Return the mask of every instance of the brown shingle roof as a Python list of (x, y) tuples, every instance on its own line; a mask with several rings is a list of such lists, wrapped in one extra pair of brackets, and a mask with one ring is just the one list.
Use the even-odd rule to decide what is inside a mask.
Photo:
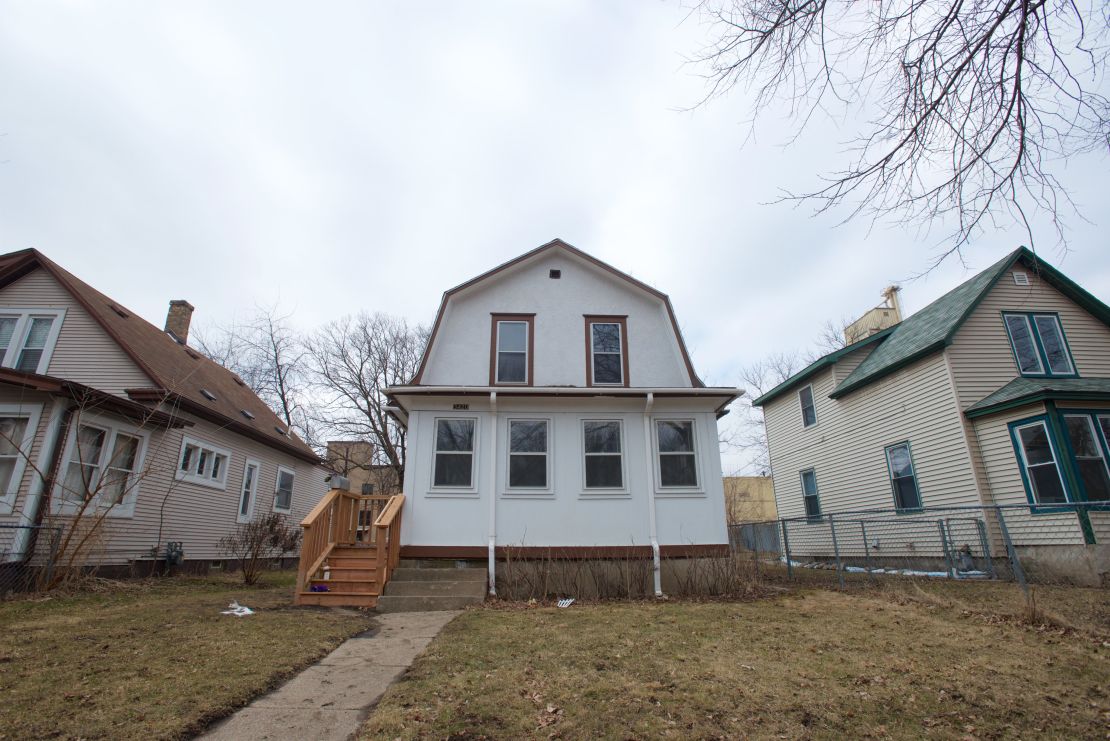
[[(167, 403), (176, 404), (185, 410), (300, 458), (314, 462), (319, 460), (313, 451), (291, 431), (284, 436), (276, 429), (287, 430), (286, 426), (264, 402), (232, 372), (191, 348), (179, 344), (165, 332), (85, 283), (36, 250), (29, 249), (0, 256), (0, 289), (38, 268), (46, 270), (82, 305), (152, 381), (152, 389), (127, 390), (135, 399), (154, 400), (170, 395)], [(203, 387), (216, 397), (213, 401), (200, 392)], [(240, 410), (249, 411), (254, 417), (249, 419)]]

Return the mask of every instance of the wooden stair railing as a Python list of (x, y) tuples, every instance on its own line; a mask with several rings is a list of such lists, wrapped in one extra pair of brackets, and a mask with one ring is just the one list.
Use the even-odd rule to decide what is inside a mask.
[(337, 547), (373, 546), (376, 553), (376, 569), (377, 591), (379, 595), (399, 559), (400, 531), (400, 512), (403, 506), (404, 495), (386, 496), (365, 496), (334, 488), (326, 494), (301, 523), (303, 536), (294, 603), (301, 604), (310, 584)]

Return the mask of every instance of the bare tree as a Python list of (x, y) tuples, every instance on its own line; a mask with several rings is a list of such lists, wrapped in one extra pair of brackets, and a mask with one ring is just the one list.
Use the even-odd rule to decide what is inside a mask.
[(422, 326), (411, 326), (403, 319), (379, 313), (344, 318), (326, 325), (315, 334), (308, 345), (312, 361), (312, 378), (320, 402), (317, 419), (330, 431), (345, 439), (370, 442), (373, 447), (373, 464), (388, 466), (398, 482), (403, 480), (406, 452), (406, 431), (387, 411), (388, 402), (383, 391), (387, 386), (408, 384), (416, 373), (428, 336), (428, 330)]
[(281, 313), (277, 307), (258, 307), (254, 316), (242, 323), (194, 333), (198, 349), (208, 357), (234, 372), (296, 433), (311, 446), (319, 448), (313, 425), (314, 416), (309, 409), (309, 354), (302, 340), (289, 324), (290, 315)]
[(847, 342), (844, 330), (852, 323), (850, 319), (843, 318), (839, 321), (827, 320), (820, 328), (812, 350), (807, 357), (807, 361), (811, 362), (825, 355), (846, 347)]
[(778, 353), (751, 364), (741, 369), (740, 382), (746, 393), (738, 401), (733, 410), (736, 417), (731, 423), (729, 432), (722, 440), (722, 444), (739, 452), (747, 458), (747, 462), (738, 473), (766, 475), (770, 472), (769, 452), (762, 409), (753, 405), (753, 401), (786, 380), (803, 367), (807, 363), (796, 353)]
[(1102, 2), (1083, 6), (1073, 0), (887, 0), (865, 3), (848, 0), (707, 0), (699, 6), (715, 40), (694, 59), (708, 80), (707, 100), (741, 85), (754, 91), (753, 111), (763, 111), (785, 101), (798, 121), (798, 134), (810, 124), (814, 113), (851, 112), (863, 105), (866, 122), (850, 143), (850, 163), (815, 190), (785, 197), (814, 203), (819, 213), (847, 202), (853, 215), (900, 216), (926, 223), (946, 216), (955, 228), (939, 260), (958, 251), (982, 228), (1001, 218), (1024, 226), (1033, 244), (1033, 213), (1046, 214), (1063, 242), (1062, 212), (1077, 213), (1055, 170), (1067, 158), (1083, 152), (1110, 150), (1110, 102), (1105, 96), (1110, 16)]

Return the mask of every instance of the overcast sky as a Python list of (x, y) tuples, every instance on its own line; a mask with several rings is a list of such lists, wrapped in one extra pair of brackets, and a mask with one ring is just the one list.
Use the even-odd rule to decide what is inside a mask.
[[(842, 213), (813, 218), (808, 210), (768, 204), (783, 189), (804, 189), (838, 164), (849, 133), (828, 120), (789, 146), (783, 134), (790, 123), (770, 115), (749, 139), (750, 101), (742, 91), (689, 113), (705, 90), (696, 69), (682, 63), (705, 43), (707, 30), (677, 2), (302, 3), (0, 2), (0, 246), (5, 252), (34, 246), (88, 282), (159, 325), (169, 299), (188, 298), (201, 325), (228, 323), (260, 304), (282, 304), (305, 329), (345, 314), (375, 309), (430, 323), (442, 291), (557, 236), (670, 294), (699, 372), (710, 384), (736, 384), (740, 367), (772, 352), (807, 348), (826, 319), (858, 315), (879, 302), (881, 288), (926, 269), (942, 235), (895, 224), (839, 223)], [(1070, 253), (1058, 252), (1051, 231), (1038, 232), (1040, 251), (1104, 301), (1110, 299), (1110, 197), (1104, 156), (1091, 155), (1059, 171), (1090, 222), (1071, 221)], [(966, 265), (951, 259), (923, 280), (904, 282), (903, 304), (913, 312), (1025, 241), (1022, 230), (1002, 229), (985, 234), (964, 252)]]

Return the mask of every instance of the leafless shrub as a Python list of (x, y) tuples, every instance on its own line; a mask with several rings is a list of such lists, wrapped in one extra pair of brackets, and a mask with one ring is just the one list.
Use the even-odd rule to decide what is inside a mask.
[(271, 513), (259, 517), (249, 522), (238, 525), (234, 532), (221, 538), (217, 544), (217, 548), (239, 564), (245, 584), (252, 585), (256, 583), (269, 560), (277, 556), (282, 557), (298, 547), (300, 538), (299, 528), (290, 526), (284, 516), (276, 513)]

